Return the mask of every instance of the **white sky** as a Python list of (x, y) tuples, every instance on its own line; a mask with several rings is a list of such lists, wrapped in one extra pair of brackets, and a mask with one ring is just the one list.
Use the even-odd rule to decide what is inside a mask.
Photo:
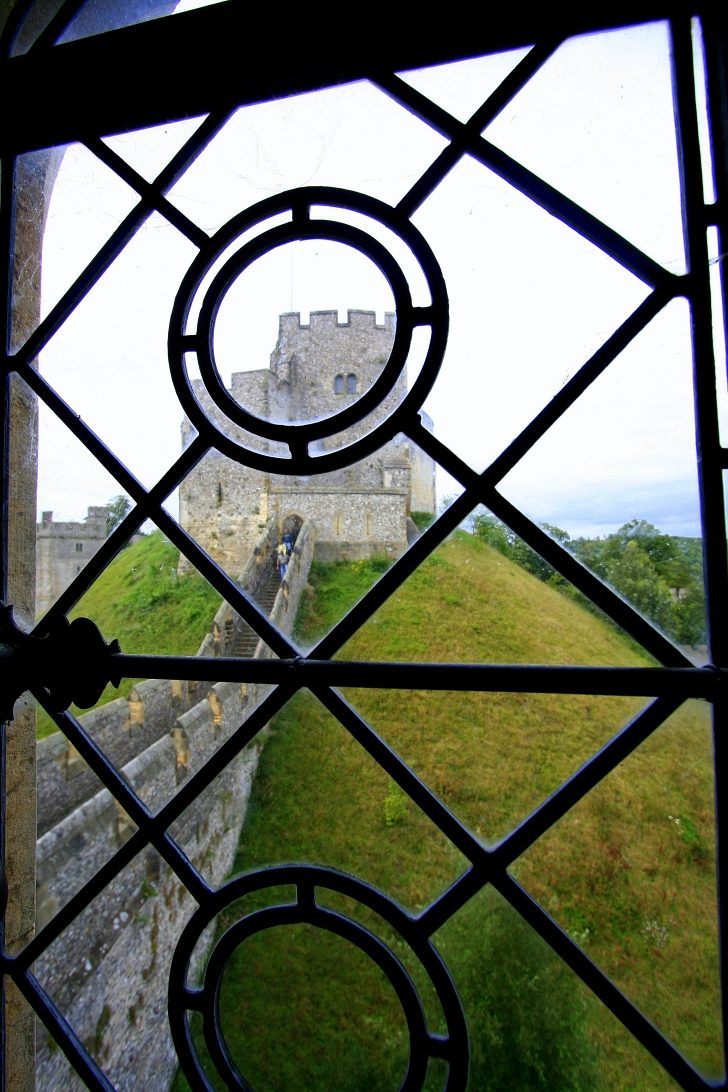
[[(441, 262), (451, 296), (451, 333), (441, 374), (426, 405), (439, 437), (478, 470), (484, 468), (647, 295), (645, 285), (472, 159), (465, 159), (453, 170), (413, 218)], [(662, 24), (570, 40), (487, 130), (487, 138), (614, 227), (671, 271), (684, 269), (667, 32)], [(536, 519), (556, 523), (575, 534), (607, 533), (635, 515), (672, 533), (699, 534), (687, 306), (675, 300), (502, 484), (505, 494)], [(208, 233), (249, 205), (297, 185), (330, 185), (357, 189), (395, 205), (444, 146), (443, 139), (366, 82), (241, 109), (174, 188), (169, 198)], [(170, 382), (166, 351), (168, 317), (179, 283), (197, 251), (177, 230), (155, 213), (41, 355), (41, 372), (146, 484), (152, 485), (179, 455), (181, 412)], [(235, 284), (220, 311), (216, 342), (223, 378), (235, 370), (267, 367), (281, 311), (347, 309), (392, 310), (390, 288), (369, 260), (336, 243), (289, 244), (258, 262)], [(52, 197), (43, 253), (43, 309), (46, 314), (138, 199), (123, 182), (80, 146), (67, 150)], [(88, 505), (103, 503), (121, 489), (41, 405), (39, 510), (52, 509), (58, 519), (82, 518)], [(408, 81), (462, 120), (467, 119), (524, 54), (525, 50), (409, 73)], [(199, 124), (198, 119), (108, 139), (108, 144), (151, 180)], [(422, 279), (411, 275), (415, 302), (427, 302)], [(441, 496), (457, 490), (445, 473), (437, 478)]]

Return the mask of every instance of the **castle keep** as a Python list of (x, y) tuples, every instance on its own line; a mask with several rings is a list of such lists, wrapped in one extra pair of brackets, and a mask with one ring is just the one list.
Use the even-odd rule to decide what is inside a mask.
[[(316, 560), (360, 559), (380, 555), (399, 558), (415, 530), (410, 515), (411, 511), (435, 513), (435, 463), (401, 434), (366, 459), (342, 470), (304, 478), (291, 475), (270, 475), (238, 464), (217, 453), (210, 453), (191, 473), (180, 489), (180, 522), (231, 576), (239, 576), (262, 529), (272, 518), (281, 529), (286, 523), (298, 527), (308, 518), (314, 530)], [(392, 349), (396, 316), (386, 313), (384, 325), (376, 325), (374, 312), (350, 310), (347, 323), (338, 323), (336, 311), (311, 312), (309, 325), (302, 324), (298, 312), (280, 315), (278, 339), (267, 369), (234, 373), (231, 378), (231, 394), (241, 406), (262, 418), (281, 421), (302, 421), (333, 415), (367, 391), (379, 377)], [(351, 442), (392, 411), (408, 391), (405, 371), (389, 395), (363, 422), (322, 442), (322, 452)], [(248, 446), (273, 452), (280, 446), (250, 435), (230, 422), (212, 402), (199, 380), (195, 382), (197, 398), (221, 429)], [(183, 448), (191, 441), (195, 433), (186, 419), (182, 426)], [(190, 566), (181, 558), (180, 573)]]

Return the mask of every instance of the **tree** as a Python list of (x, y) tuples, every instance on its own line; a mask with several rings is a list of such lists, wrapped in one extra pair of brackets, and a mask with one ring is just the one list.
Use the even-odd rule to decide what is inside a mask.
[(704, 594), (700, 568), (694, 562), (695, 545), (693, 540), (679, 540), (662, 532), (648, 521), (633, 519), (606, 538), (593, 540), (579, 539), (573, 543), (574, 551), (581, 561), (611, 585), (631, 603), (678, 642), (694, 646), (704, 640), (705, 624)]
[[(705, 630), (704, 594), (701, 569), (702, 553), (699, 540), (681, 539), (665, 534), (645, 520), (633, 519), (605, 538), (571, 540), (568, 532), (546, 523), (541, 526), (585, 565), (676, 641), (693, 646), (704, 640)], [(603, 617), (600, 611), (537, 553), (492, 514), (483, 509), (474, 514), (472, 521), (473, 533), (542, 581), (549, 583), (597, 615)]]
[(107, 503), (106, 535), (109, 536), (125, 517), (132, 507), (130, 499), (126, 495), (122, 494), (110, 499)]
[[(502, 522), (488, 512), (476, 512), (472, 518), (473, 532), (504, 555), (518, 564), (540, 580), (560, 585), (566, 582), (555, 569)], [(566, 545), (569, 538), (568, 532), (544, 523), (543, 528), (552, 536)]]

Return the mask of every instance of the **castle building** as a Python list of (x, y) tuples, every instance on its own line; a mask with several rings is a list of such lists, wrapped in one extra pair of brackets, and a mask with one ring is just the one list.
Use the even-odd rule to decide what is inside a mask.
[[(435, 462), (401, 433), (366, 459), (342, 470), (310, 476), (273, 475), (242, 466), (217, 453), (209, 453), (180, 486), (180, 519), (183, 526), (232, 577), (242, 572), (258, 537), (271, 518), (277, 521), (280, 530), (299, 527), (308, 518), (314, 526), (315, 539), (314, 557), (319, 560), (357, 560), (375, 556), (400, 557), (416, 530), (410, 512), (435, 513)], [(395, 331), (395, 314), (386, 313), (384, 325), (377, 325), (374, 312), (349, 310), (346, 323), (339, 323), (336, 311), (311, 312), (309, 325), (301, 324), (299, 313), (281, 314), (277, 342), (267, 369), (233, 373), (230, 392), (241, 406), (260, 417), (280, 421), (304, 421), (332, 415), (365, 393), (378, 378), (391, 352)], [(363, 422), (323, 441), (318, 450), (329, 450), (356, 439), (393, 410), (407, 392), (406, 370), (386, 398)], [(195, 381), (196, 395), (209, 417), (227, 434), (254, 448), (275, 453), (280, 445), (254, 437), (229, 421), (213, 403), (200, 381)], [(196, 433), (186, 418), (182, 426), (182, 443), (185, 448)], [(179, 572), (191, 567), (182, 558)], [(423, 414), (425, 426), (432, 429), (432, 422)]]
[(89, 506), (86, 520), (82, 522), (53, 522), (53, 511), (42, 511), (41, 522), (36, 524), (36, 614), (42, 614), (52, 605), (97, 552), (105, 540), (108, 508), (100, 506)]

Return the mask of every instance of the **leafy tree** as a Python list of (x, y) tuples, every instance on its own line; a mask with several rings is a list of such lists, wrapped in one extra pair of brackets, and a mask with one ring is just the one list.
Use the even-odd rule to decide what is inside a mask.
[(607, 538), (593, 540), (577, 539), (572, 546), (577, 556), (676, 641), (694, 646), (704, 640), (705, 624), (704, 593), (702, 579), (702, 550), (699, 540), (680, 539), (664, 534), (647, 521), (633, 519)]
[[(517, 563), (542, 581), (558, 585), (566, 583), (553, 567), (503, 523), (487, 512), (477, 512), (472, 519), (473, 532), (501, 553)], [(545, 523), (544, 529), (563, 542), (568, 542), (569, 537), (568, 533)]]
[(132, 507), (130, 499), (126, 495), (122, 494), (110, 499), (107, 503), (106, 533), (108, 537), (123, 520)]
[[(705, 612), (702, 576), (702, 547), (700, 541), (667, 535), (645, 520), (633, 519), (605, 538), (571, 540), (568, 532), (550, 524), (542, 524), (543, 528), (588, 567), (676, 641), (693, 646), (705, 639)], [(503, 554), (541, 580), (551, 584), (598, 615), (603, 614), (502, 522), (484, 510), (475, 514), (472, 520), (473, 532)]]
[(669, 630), (674, 602), (669, 587), (662, 578), (648, 552), (640, 548), (636, 541), (632, 540), (627, 542), (619, 552), (602, 558), (599, 565), (601, 575), (634, 606), (664, 629)]
[(674, 605), (672, 616), (673, 633), (677, 642), (694, 647), (706, 641), (706, 634), (705, 598), (702, 583), (692, 583)]

